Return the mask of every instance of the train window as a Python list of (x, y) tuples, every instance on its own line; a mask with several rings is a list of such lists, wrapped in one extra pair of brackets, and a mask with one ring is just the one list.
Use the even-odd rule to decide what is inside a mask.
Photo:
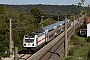
[(25, 39), (26, 44), (27, 43), (29, 39)]
[(36, 41), (38, 41), (38, 38), (36, 38)]
[(29, 39), (30, 44), (31, 43), (34, 42), (34, 39)]
[(78, 20), (79, 22), (79, 19)]
[(82, 36), (86, 36), (87, 34), (87, 30), (85, 29), (80, 29), (80, 35)]
[(31, 43), (34, 42), (34, 39), (25, 39), (26, 44), (27, 43)]
[(65, 24), (66, 23), (62, 24), (65, 25)]
[(86, 31), (81, 31), (81, 35), (82, 33), (86, 34)]
[(49, 29), (49, 32), (53, 30), (55, 29), (51, 29), (50, 31)]

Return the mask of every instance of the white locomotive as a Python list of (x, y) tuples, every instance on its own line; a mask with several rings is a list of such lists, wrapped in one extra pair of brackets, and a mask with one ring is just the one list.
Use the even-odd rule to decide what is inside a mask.
[[(54, 37), (58, 35), (65, 30), (65, 22), (63, 21), (62, 21), (55, 23), (41, 28), (37, 29), (37, 31), (35, 32), (33, 32), (29, 34), (24, 36), (23, 41), (23, 50), (30, 51), (31, 51), (35, 52), (47, 43), (51, 41)], [(69, 20), (65, 20), (67, 21), (67, 27), (69, 28), (71, 25), (71, 20), (67, 19)]]

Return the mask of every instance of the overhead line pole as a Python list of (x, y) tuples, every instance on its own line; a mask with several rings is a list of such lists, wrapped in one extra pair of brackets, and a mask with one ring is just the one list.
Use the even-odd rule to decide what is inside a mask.
[(73, 24), (74, 32), (73, 32), (75, 36), (75, 15), (74, 13), (74, 17)]
[(66, 16), (65, 21), (65, 57), (67, 57), (67, 49), (68, 45), (67, 36), (67, 20), (66, 22), (67, 18)]
[(41, 16), (41, 20), (42, 26), (43, 28), (43, 22), (44, 24), (43, 17), (45, 16)]
[(58, 23), (59, 21), (59, 14), (58, 16)]
[(12, 53), (11, 55), (12, 51), (12, 36), (11, 25), (11, 17), (10, 20), (10, 58), (12, 58)]

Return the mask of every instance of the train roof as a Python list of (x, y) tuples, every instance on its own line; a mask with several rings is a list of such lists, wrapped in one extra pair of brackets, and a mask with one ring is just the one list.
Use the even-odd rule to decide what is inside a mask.
[(45, 32), (45, 30), (49, 30), (47, 31), (53, 30), (56, 25), (57, 27), (63, 25), (64, 23), (64, 21), (60, 21), (60, 22), (55, 23), (44, 27), (37, 29), (37, 32)]
[(30, 33), (24, 36), (26, 37), (33, 38), (35, 36), (35, 32), (31, 32), (33, 33)]
[(45, 30), (52, 30), (54, 26), (54, 24), (49, 25), (42, 28)]
[(54, 24), (56, 27), (57, 25), (57, 27), (62, 25), (63, 23), (64, 25), (64, 21), (60, 21), (60, 22)]
[[(60, 27), (58, 26), (62, 26), (65, 22), (64, 21), (60, 21), (60, 22), (55, 23), (41, 28), (38, 28), (36, 32), (33, 32), (25, 36), (26, 37), (34, 37), (34, 35), (38, 34), (36, 35), (41, 36), (43, 33), (44, 32), (47, 30), (49, 31), (54, 29), (55, 26)], [(71, 21), (69, 20), (68, 18), (67, 22)]]
[[(72, 20), (68, 19), (65, 21), (70, 22)], [(62, 20), (64, 21), (66, 20)]]
[[(58, 26), (56, 27), (63, 25), (65, 23), (64, 20), (59, 22), (46, 26), (42, 28), (45, 30), (50, 30), (54, 29), (54, 26)], [(69, 22), (72, 20), (68, 19), (65, 21)]]
[(63, 25), (64, 23), (64, 21), (61, 21), (56, 23), (43, 27), (44, 30), (50, 30), (54, 29), (54, 26), (58, 26), (56, 27)]

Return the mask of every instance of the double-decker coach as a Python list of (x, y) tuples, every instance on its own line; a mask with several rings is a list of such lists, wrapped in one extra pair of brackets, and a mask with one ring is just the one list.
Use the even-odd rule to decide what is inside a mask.
[[(23, 50), (27, 51), (31, 51), (35, 52), (47, 43), (51, 41), (54, 37), (58, 35), (65, 30), (65, 22), (63, 21), (62, 21), (55, 23), (41, 28), (38, 28), (36, 32), (33, 32), (24, 36), (23, 41)], [(67, 20), (67, 24), (68, 22), (67, 26), (69, 27), (71, 22), (69, 21), (71, 20)]]

